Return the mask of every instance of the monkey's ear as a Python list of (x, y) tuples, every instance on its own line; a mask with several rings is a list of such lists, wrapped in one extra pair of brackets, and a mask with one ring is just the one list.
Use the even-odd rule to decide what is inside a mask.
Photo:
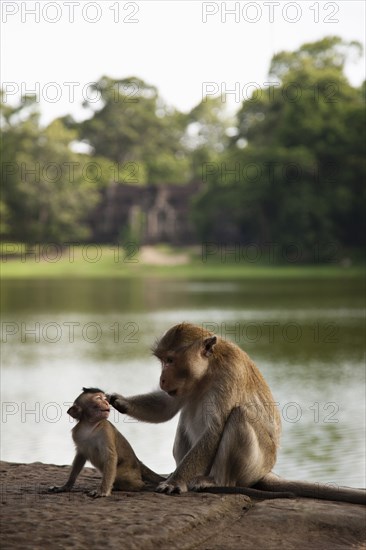
[(207, 357), (211, 356), (213, 352), (213, 348), (214, 346), (217, 342), (217, 337), (215, 336), (207, 338), (206, 337), (203, 341), (203, 355)]
[(76, 419), (80, 419), (82, 410), (81, 407), (75, 404), (69, 408), (67, 412), (72, 418)]

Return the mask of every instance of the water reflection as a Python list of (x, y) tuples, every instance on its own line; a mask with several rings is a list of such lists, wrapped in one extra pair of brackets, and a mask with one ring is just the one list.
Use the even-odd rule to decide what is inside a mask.
[[(252, 356), (270, 383), (281, 410), (284, 432), (277, 472), (290, 477), (364, 486), (364, 427), (365, 408), (363, 355), (362, 284), (345, 279), (334, 281), (209, 281), (109, 280), (25, 280), (3, 282), (2, 367), (2, 459), (29, 462), (37, 460), (62, 464), (71, 462), (73, 449), (69, 433), (72, 424), (64, 411), (83, 385), (93, 385), (127, 394), (149, 390), (157, 386), (159, 364), (150, 355), (150, 347), (154, 340), (171, 325), (182, 320), (208, 325), (222, 335), (235, 341)], [(133, 421), (115, 413), (114, 422), (131, 442), (140, 458), (157, 471), (170, 472), (174, 466), (171, 453), (176, 421), (152, 426)]]

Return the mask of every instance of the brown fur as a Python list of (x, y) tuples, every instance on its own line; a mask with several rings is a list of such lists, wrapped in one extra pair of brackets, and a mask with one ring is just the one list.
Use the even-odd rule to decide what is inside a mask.
[(186, 491), (190, 487), (200, 490), (213, 485), (224, 487), (251, 487), (255, 485), (260, 489), (276, 491), (290, 491), (296, 495), (361, 503), (365, 502), (365, 491), (345, 488), (338, 489), (300, 482), (290, 482), (277, 477), (271, 471), (275, 463), (281, 432), (280, 415), (270, 390), (262, 375), (248, 355), (233, 343), (218, 337), (206, 329), (187, 323), (182, 323), (169, 329), (163, 337), (155, 343), (152, 352), (162, 363), (160, 382), (161, 391), (126, 398), (117, 394), (110, 395), (110, 402), (118, 410), (140, 420), (150, 422), (165, 422), (181, 411), (173, 451), (176, 462), (176, 470), (164, 481), (160, 483), (158, 490), (169, 493)]
[[(258, 481), (274, 466), (280, 435), (280, 417), (270, 390), (259, 371), (246, 353), (234, 344), (218, 337), (203, 328), (187, 323), (182, 323), (171, 328), (154, 346), (152, 353), (162, 361), (161, 388), (165, 391), (127, 399), (120, 396), (112, 396), (111, 401), (116, 408), (139, 419), (158, 422), (168, 420), (181, 409), (181, 415), (173, 451), (177, 464), (177, 469), (166, 482), (161, 484), (162, 490), (186, 490), (192, 479), (204, 475), (212, 475), (219, 485), (251, 485)], [(256, 465), (248, 469), (245, 463), (245, 448), (249, 444), (249, 452), (253, 442), (256, 447)], [(230, 412), (236, 408), (238, 413), (229, 420)], [(235, 445), (231, 435), (228, 442), (226, 435), (235, 433)]]
[(102, 474), (101, 484), (98, 490), (92, 492), (91, 496), (100, 497), (109, 496), (113, 488), (119, 490), (134, 491), (142, 489), (146, 482), (157, 483), (164, 479), (156, 474), (139, 461), (127, 439), (107, 420), (109, 413), (109, 404), (104, 393), (96, 388), (86, 389), (81, 393), (67, 412), (79, 421), (72, 431), (72, 435), (76, 448), (76, 455), (74, 459), (72, 469), (68, 480), (64, 486), (49, 488), (53, 492), (70, 491), (86, 461), (89, 460)]

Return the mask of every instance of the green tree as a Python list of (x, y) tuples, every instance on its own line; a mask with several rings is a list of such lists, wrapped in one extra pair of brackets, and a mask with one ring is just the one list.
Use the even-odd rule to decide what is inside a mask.
[[(220, 226), (230, 221), (232, 240), (249, 239), (261, 242), (270, 237), (281, 245), (296, 241), (310, 250), (319, 242), (335, 243), (347, 247), (360, 246), (364, 232), (362, 205), (365, 197), (364, 180), (365, 172), (364, 107), (362, 90), (351, 86), (343, 73), (347, 59), (360, 51), (360, 44), (353, 42), (347, 43), (336, 37), (329, 37), (315, 43), (302, 45), (296, 52), (281, 52), (272, 59), (270, 74), (273, 80), (270, 87), (256, 90), (250, 99), (244, 102), (237, 116), (237, 132), (223, 156), (221, 166), (240, 164), (240, 178), (228, 174), (224, 182), (222, 174), (212, 174), (206, 191), (196, 202), (194, 213), (201, 234), (207, 238), (214, 229), (213, 220), (220, 219)], [(253, 162), (261, 177), (252, 178), (245, 168)], [(227, 204), (227, 219), (222, 216), (223, 204)], [(220, 182), (225, 184), (225, 190), (218, 188)], [(201, 209), (204, 202), (206, 209)]]
[(70, 240), (85, 239), (90, 235), (86, 218), (99, 199), (95, 174), (85, 168), (86, 157), (72, 152), (70, 145), (76, 137), (76, 133), (66, 128), (61, 120), (56, 120), (44, 129), (39, 125), (39, 115), (35, 98), (23, 98), (19, 105), (14, 108), (4, 103), (2, 113), (3, 138), (1, 147), (2, 161), (2, 199), (6, 215), (5, 237), (26, 242), (63, 242)]
[(191, 179), (198, 180), (205, 180), (206, 176), (207, 166), (219, 163), (223, 153), (227, 149), (229, 142), (230, 131), (236, 131), (234, 127), (235, 123), (232, 117), (228, 115), (226, 108), (226, 101), (225, 96), (219, 96), (215, 97), (206, 97), (188, 113), (186, 121), (186, 128), (183, 142), (189, 154), (191, 166)]
[(189, 177), (189, 163), (181, 142), (185, 126), (185, 117), (175, 110), (167, 106), (159, 96), (156, 88), (135, 77), (117, 80), (103, 77), (90, 88), (98, 101), (87, 101), (83, 104), (91, 116), (79, 124), (73, 124), (78, 130), (80, 139), (87, 142), (92, 148), (94, 154), (110, 159), (122, 172), (128, 163), (134, 163), (137, 180), (130, 183), (140, 184), (185, 183)]

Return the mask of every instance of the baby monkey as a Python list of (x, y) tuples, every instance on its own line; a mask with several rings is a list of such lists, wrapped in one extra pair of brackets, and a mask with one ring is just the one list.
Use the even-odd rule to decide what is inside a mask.
[(136, 456), (131, 446), (123, 435), (109, 422), (110, 406), (105, 393), (97, 388), (83, 388), (83, 392), (78, 396), (71, 407), (67, 411), (69, 415), (78, 421), (77, 425), (72, 429), (72, 436), (76, 446), (76, 453), (69, 478), (63, 486), (48, 488), (52, 492), (65, 492), (70, 491), (87, 460), (102, 473), (101, 485), (98, 490), (90, 492), (88, 496), (99, 497), (110, 496), (112, 489), (130, 491), (137, 491), (143, 488), (147, 482), (157, 484), (165, 479), (144, 465)]

